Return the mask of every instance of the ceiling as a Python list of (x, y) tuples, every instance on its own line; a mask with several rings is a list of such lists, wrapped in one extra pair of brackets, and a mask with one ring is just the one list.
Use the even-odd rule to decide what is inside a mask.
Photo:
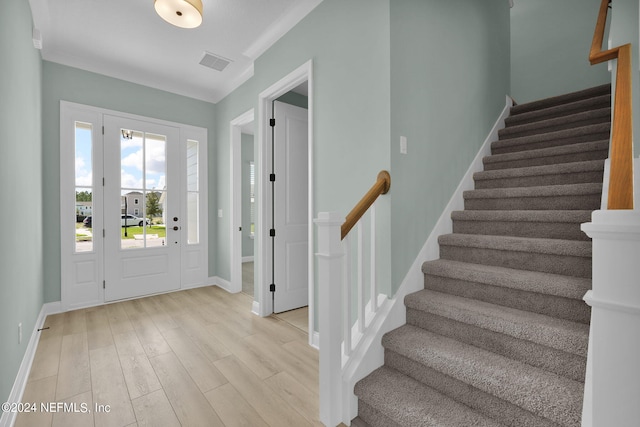
[[(323, 0), (203, 0), (203, 24), (196, 29), (184, 29), (172, 26), (156, 14), (152, 0), (29, 0), (34, 20), (34, 26), (41, 34), (43, 59), (206, 101), (217, 102), (253, 75), (253, 61), (319, 4)], [(221, 72), (199, 64), (205, 52), (231, 60), (230, 64)]]

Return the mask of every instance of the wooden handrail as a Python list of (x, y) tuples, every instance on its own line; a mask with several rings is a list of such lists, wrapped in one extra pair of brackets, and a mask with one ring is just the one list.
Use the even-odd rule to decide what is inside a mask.
[(589, 57), (590, 63), (593, 65), (617, 58), (616, 88), (614, 96), (614, 109), (611, 142), (609, 191), (608, 196), (608, 209), (633, 209), (633, 154), (632, 137), (633, 133), (632, 124), (632, 76), (631, 45), (627, 44), (604, 51), (602, 48), (609, 5), (612, 0), (602, 0), (600, 7)]
[(380, 195), (385, 194), (389, 191), (391, 184), (391, 178), (389, 172), (383, 169), (377, 176), (376, 182), (356, 205), (346, 217), (345, 221), (341, 227), (341, 240), (345, 238), (358, 221), (361, 219), (364, 214)]

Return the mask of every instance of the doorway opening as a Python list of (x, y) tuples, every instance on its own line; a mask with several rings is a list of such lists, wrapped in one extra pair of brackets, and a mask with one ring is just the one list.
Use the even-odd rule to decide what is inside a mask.
[[(257, 209), (255, 274), (257, 311), (262, 317), (308, 305), (308, 325), (310, 345), (314, 342), (314, 294), (313, 175), (313, 88), (312, 61), (309, 61), (259, 94), (256, 158)], [(306, 98), (306, 109), (295, 104), (290, 98)], [(304, 139), (292, 135), (307, 135)], [(275, 128), (270, 125), (275, 117)]]

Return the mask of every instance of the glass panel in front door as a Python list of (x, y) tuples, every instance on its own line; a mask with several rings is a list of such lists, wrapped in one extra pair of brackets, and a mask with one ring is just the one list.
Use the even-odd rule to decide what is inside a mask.
[(165, 216), (167, 195), (166, 188), (166, 136), (128, 129), (120, 129), (120, 179), (121, 183), (120, 194), (120, 236), (122, 249), (152, 248), (166, 246), (166, 223)]

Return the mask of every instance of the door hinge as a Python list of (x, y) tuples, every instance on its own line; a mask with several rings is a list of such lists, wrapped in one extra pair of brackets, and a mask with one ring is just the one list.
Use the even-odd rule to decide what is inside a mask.
[(105, 179), (103, 176), (102, 181), (103, 188), (105, 185)]
[(275, 127), (276, 123), (276, 120), (273, 118), (271, 118), (270, 121), (270, 125), (271, 127)]
[(103, 238), (107, 237), (106, 236), (106, 233), (104, 228), (102, 231), (103, 231)]
[(270, 180), (271, 182), (275, 182), (276, 180), (276, 176), (273, 172), (271, 175), (270, 173)]
[(270, 237), (275, 237), (276, 235), (276, 230), (274, 229), (270, 229)]
[(103, 136), (105, 132), (105, 129), (103, 125), (102, 127), (102, 132)]
[(271, 292), (275, 292), (276, 290), (276, 286), (275, 284), (271, 284), (270, 287), (269, 291)]
[(106, 280), (103, 280), (103, 289), (106, 289)]

